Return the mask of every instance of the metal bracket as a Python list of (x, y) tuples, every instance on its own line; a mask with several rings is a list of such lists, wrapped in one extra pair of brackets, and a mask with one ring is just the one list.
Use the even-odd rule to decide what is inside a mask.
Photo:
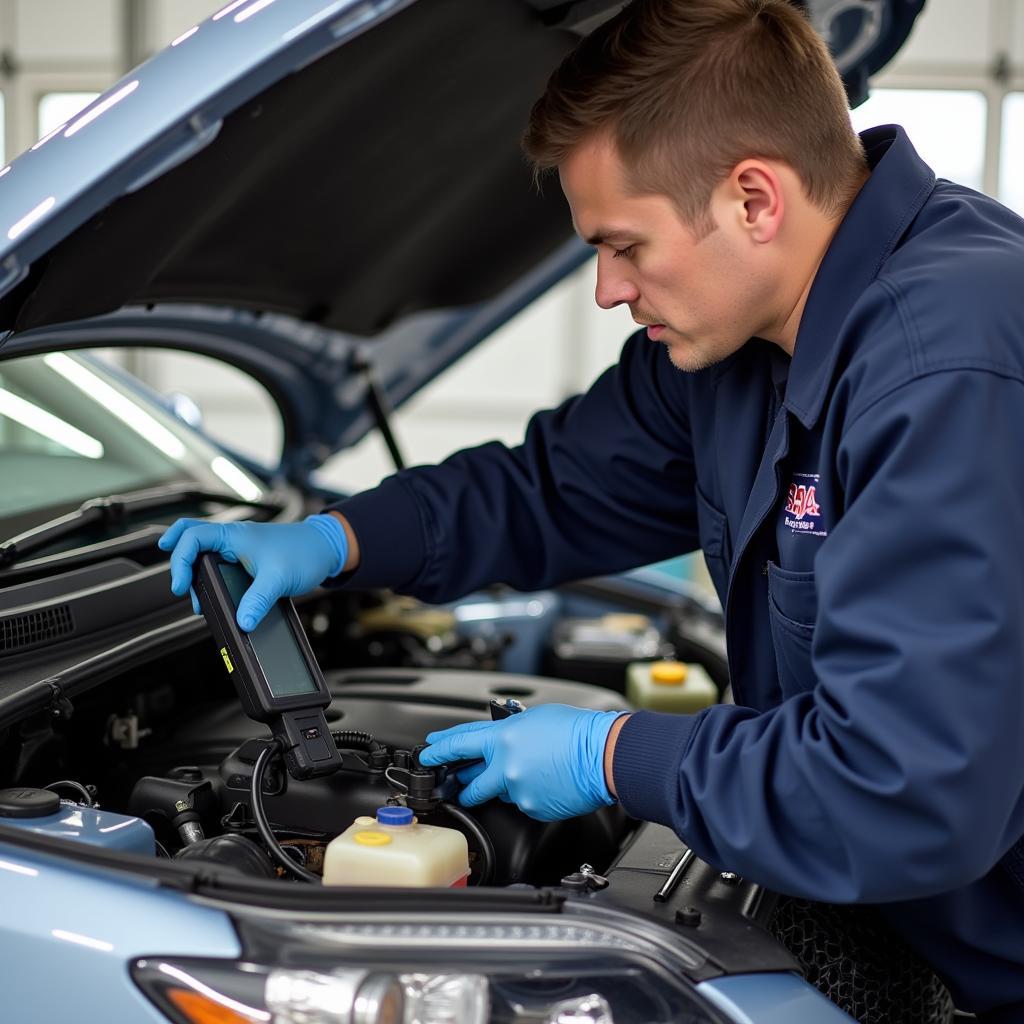
[(108, 720), (107, 727), (107, 734), (110, 742), (117, 745), (123, 750), (134, 750), (138, 748), (141, 739), (151, 734), (152, 729), (140, 729), (138, 716), (131, 712), (123, 716), (112, 715)]
[(195, 114), (188, 121), (189, 135), (183, 140), (172, 144), (170, 149), (161, 156), (156, 157), (155, 161), (125, 188), (125, 194), (130, 194), (139, 190), (199, 153), (214, 141), (222, 128), (223, 119), (209, 121), (201, 114)]
[(72, 702), (63, 692), (60, 686), (56, 683), (50, 682), (51, 700), (50, 709), (53, 717), (66, 721), (72, 717), (74, 710)]

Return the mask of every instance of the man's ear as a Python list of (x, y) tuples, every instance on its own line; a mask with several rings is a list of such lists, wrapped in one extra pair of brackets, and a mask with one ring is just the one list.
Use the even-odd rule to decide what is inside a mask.
[(742, 162), (734, 168), (727, 182), (728, 189), (740, 219), (740, 225), (754, 243), (770, 243), (776, 236), (781, 226), (785, 205), (783, 186), (780, 176), (770, 164), (762, 160), (750, 159)]

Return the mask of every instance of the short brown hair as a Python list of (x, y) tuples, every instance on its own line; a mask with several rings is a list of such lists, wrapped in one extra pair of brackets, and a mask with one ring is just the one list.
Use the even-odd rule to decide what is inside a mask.
[(580, 43), (551, 76), (546, 91), (534, 106), (522, 144), (538, 175), (561, 164), (578, 144), (596, 133), (608, 131), (629, 171), (630, 186), (640, 193), (662, 193), (673, 199), (686, 223), (709, 230), (707, 212), (713, 190), (741, 160), (752, 156), (786, 161), (800, 176), (809, 199), (830, 216), (843, 212), (867, 167), (863, 150), (850, 122), (845, 90), (826, 46), (802, 13), (785, 0), (635, 0)]

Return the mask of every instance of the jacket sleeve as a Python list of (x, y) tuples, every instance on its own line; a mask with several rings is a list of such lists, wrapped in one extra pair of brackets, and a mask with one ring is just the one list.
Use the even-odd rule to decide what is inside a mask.
[(1024, 833), (1024, 472), (1024, 385), (1012, 376), (986, 370), (943, 370), (906, 383), (867, 407), (845, 429), (838, 454), (847, 509), (815, 557), (818, 609), (811, 651), (814, 687), (765, 712), (719, 705), (689, 719), (639, 712), (622, 729), (614, 757), (614, 781), (629, 814), (669, 825), (702, 857), (779, 891), (818, 900), (878, 902), (918, 898), (966, 885), (986, 874)]
[(618, 571), (696, 549), (697, 545), (693, 460), (686, 414), (684, 375), (672, 366), (664, 350), (639, 332), (627, 341), (618, 364), (604, 373), (586, 394), (570, 399), (559, 408), (533, 416), (521, 445), (512, 449), (495, 442), (455, 454), (437, 466), (411, 468), (386, 479), (381, 485), (334, 506), (349, 519), (360, 545), (360, 567), (343, 582), (363, 586), (387, 586), (429, 601), (451, 600), (484, 585), (502, 581), (520, 589), (541, 588), (565, 580)]

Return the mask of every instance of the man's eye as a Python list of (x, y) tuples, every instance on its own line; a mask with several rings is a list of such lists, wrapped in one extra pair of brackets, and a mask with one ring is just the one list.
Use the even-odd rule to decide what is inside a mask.
[(612, 258), (615, 259), (621, 257), (631, 257), (635, 249), (635, 245), (630, 245), (620, 249), (614, 249), (613, 251)]

